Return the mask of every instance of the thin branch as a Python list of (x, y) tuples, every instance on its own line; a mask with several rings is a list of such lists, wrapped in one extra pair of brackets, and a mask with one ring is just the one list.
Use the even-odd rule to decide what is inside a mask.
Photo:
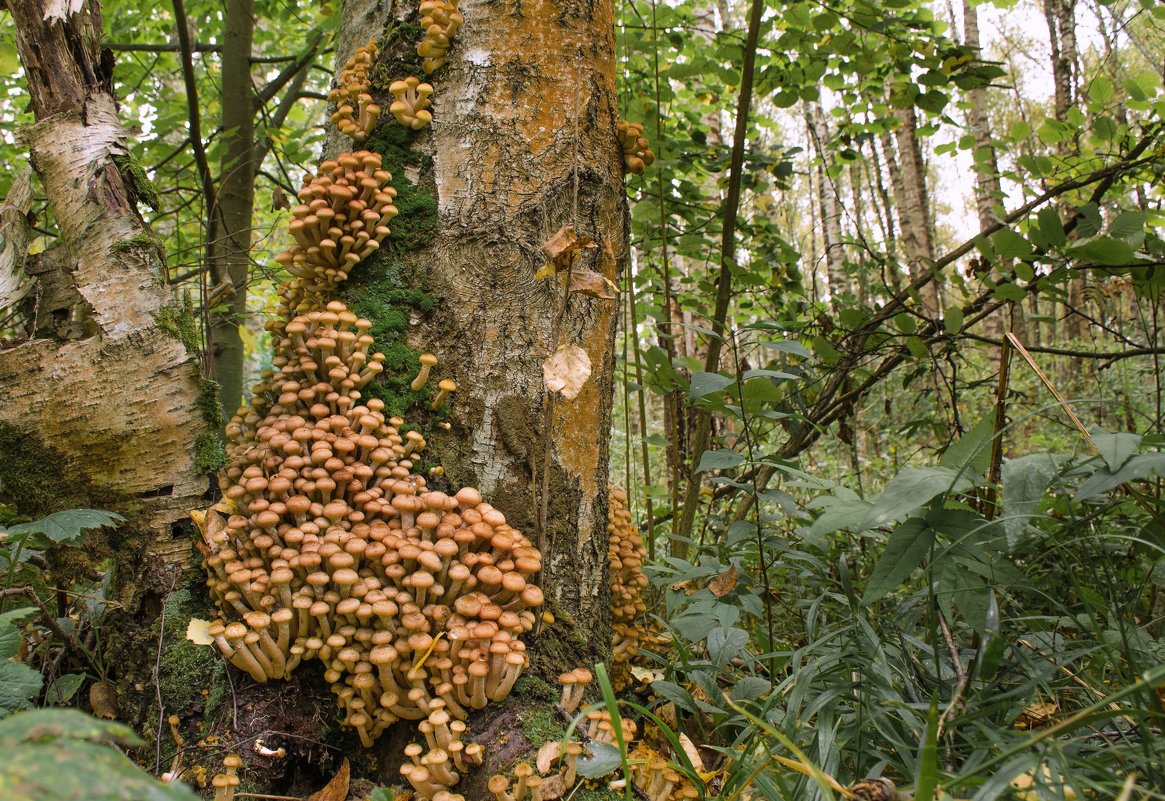
[[(308, 39), (307, 47), (285, 67), (265, 86), (257, 92), (254, 100), (256, 110), (260, 109), (276, 96), (282, 88), (302, 73), (306, 76), (307, 68), (311, 66), (318, 53), (319, 46), (322, 39), (322, 33), (317, 30), (312, 32)], [(298, 84), (302, 87), (302, 79)]]
[[(754, 72), (761, 20), (764, 7), (762, 0), (752, 0), (741, 77), (741, 83), (730, 164), (729, 182), (726, 198), (720, 252), (720, 267), (715, 307), (711, 321), (713, 335), (710, 339), (704, 368), (706, 372), (717, 372), (729, 303), (732, 291), (732, 267), (735, 263), (735, 238), (742, 184), (743, 165), (748, 123), (751, 109)], [(690, 538), (699, 499), (700, 479), (694, 471), (687, 484), (678, 527), (673, 529), (673, 553), (682, 557), (686, 551), (685, 539)], [(699, 459), (708, 443), (711, 427), (711, 413), (705, 409), (700, 409), (690, 452), (693, 459)]]

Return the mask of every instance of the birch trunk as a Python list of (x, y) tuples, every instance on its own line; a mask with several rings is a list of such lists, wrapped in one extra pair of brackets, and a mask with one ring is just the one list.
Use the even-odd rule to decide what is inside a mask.
[(842, 241), (841, 218), (841, 206), (837, 193), (836, 183), (827, 175), (827, 144), (829, 133), (825, 116), (819, 103), (808, 103), (809, 119), (818, 160), (816, 169), (818, 202), (820, 210), (831, 305), (836, 309), (839, 300), (850, 292), (844, 270), (844, 247)]
[[(62, 457), (60, 487), (45, 489), (52, 497), (76, 498), (76, 486), (91, 487), (90, 499), (130, 517), (130, 529), (152, 533), (143, 546), (151, 559), (166, 562), (189, 560), (190, 541), (171, 537), (171, 528), (202, 496), (208, 485), (195, 453), (209, 429), (195, 402), (204, 387), (196, 359), (175, 334), (181, 315), (163, 281), (166, 273), (161, 248), (136, 210), (135, 193), (146, 190), (142, 173), (132, 167), (110, 88), (110, 66), (98, 57), (102, 25), (99, 3), (89, 0), (76, 11), (63, 10), (49, 20), (50, 0), (29, 0), (8, 6), (16, 21), (17, 41), (37, 122), (23, 133), (57, 222), (60, 244), (54, 251), (72, 282), (89, 319), (84, 338), (61, 342), (37, 337), (0, 353), (0, 424)], [(145, 565), (122, 553), (123, 578)]]
[[(913, 106), (903, 109), (894, 109), (894, 115), (899, 123), (893, 134), (897, 149), (897, 170), (890, 164), (900, 224), (900, 238), (908, 263), (911, 280), (916, 280), (933, 270), (934, 255), (925, 167), (917, 134), (917, 120)], [(940, 307), (937, 274), (920, 291), (924, 313), (931, 318), (937, 317)]]

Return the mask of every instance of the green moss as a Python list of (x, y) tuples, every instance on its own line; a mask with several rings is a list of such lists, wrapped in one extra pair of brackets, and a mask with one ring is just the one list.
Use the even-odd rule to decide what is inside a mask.
[(512, 693), (513, 697), (526, 701), (543, 702), (553, 705), (558, 702), (560, 693), (556, 692), (547, 682), (537, 676), (525, 675), (518, 679), (513, 688)]
[(143, 202), (151, 208), (157, 210), (161, 208), (161, 198), (156, 188), (150, 180), (141, 164), (131, 153), (113, 155), (112, 158), (128, 188), (135, 200)]
[(196, 469), (201, 473), (208, 473), (216, 471), (226, 465), (228, 458), (224, 447), (216, 433), (203, 433), (196, 438), (194, 446), (194, 461)]
[[(186, 588), (180, 588), (171, 593), (165, 602), (165, 636), (163, 640), (159, 687), (167, 712), (184, 716), (201, 707), (209, 718), (209, 702), (203, 700), (202, 692), (224, 683), (224, 668), (215, 648), (196, 645), (185, 637), (186, 625), (191, 617), (206, 617), (214, 613), (206, 608), (204, 601)], [(160, 619), (155, 625), (155, 638)]]
[(124, 508), (119, 499), (98, 496), (87, 482), (76, 476), (66, 455), (44, 441), (32, 431), (17, 428), (7, 423), (0, 423), (0, 495), (0, 501), (8, 505), (12, 515), (26, 519), (36, 519), (60, 510), (74, 508), (94, 508), (117, 509)]
[(159, 240), (146, 230), (131, 237), (114, 243), (110, 249), (113, 254), (123, 254), (130, 253), (136, 250), (157, 250), (160, 246)]
[(565, 734), (565, 729), (560, 720), (555, 709), (552, 707), (548, 710), (533, 710), (520, 712), (519, 717), (522, 732), (532, 748), (537, 749), (546, 742), (560, 740)]
[(195, 405), (208, 425), (215, 431), (223, 426), (223, 413), (221, 404), (219, 400), (219, 386), (217, 382), (204, 378), (201, 383)]
[(393, 81), (409, 75), (423, 75), (422, 59), (416, 52), (417, 43), (424, 37), (424, 31), (416, 24), (410, 22), (392, 21), (378, 42), (378, 46), (382, 56), (372, 74), (371, 82), (374, 89), (386, 93), (388, 87)]
[(194, 354), (199, 352), (201, 342), (197, 319), (194, 312), (192, 300), (187, 296), (183, 301), (163, 307), (154, 314), (155, 324), (164, 331), (183, 343), (189, 353)]

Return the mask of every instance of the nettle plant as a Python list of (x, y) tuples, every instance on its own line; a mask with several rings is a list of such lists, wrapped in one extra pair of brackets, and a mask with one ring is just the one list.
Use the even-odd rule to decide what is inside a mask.
[[(53, 586), (45, 555), (52, 549), (80, 546), (86, 531), (115, 525), (124, 519), (119, 515), (93, 509), (78, 509), (59, 512), (35, 521), (0, 526), (0, 716), (35, 706), (42, 697), (49, 704), (66, 704), (88, 678), (104, 678), (105, 672), (97, 642), (100, 619), (104, 609), (105, 576), (101, 575), (67, 588)], [(60, 673), (61, 666), (79, 665), (83, 670)]]

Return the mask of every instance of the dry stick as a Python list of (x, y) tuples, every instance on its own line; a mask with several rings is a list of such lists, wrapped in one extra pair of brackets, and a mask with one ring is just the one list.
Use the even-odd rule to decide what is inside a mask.
[[(761, 19), (764, 7), (762, 0), (752, 0), (741, 78), (741, 84), (730, 164), (730, 172), (722, 232), (717, 296), (712, 319), (712, 334), (704, 367), (706, 372), (717, 372), (732, 286), (731, 266), (735, 260), (735, 234), (741, 193), (744, 152), (751, 106), (754, 71)], [(681, 558), (686, 556), (698, 503), (701, 480), (694, 470), (687, 483), (684, 502), (680, 515), (678, 527), (672, 526), (672, 553)], [(699, 459), (708, 444), (711, 424), (711, 413), (701, 407), (698, 412), (697, 425), (690, 450), (693, 459)]]
[(1029, 365), (1041, 382), (1055, 399), (1076, 428), (1082, 435), (1087, 443), (1098, 453), (1101, 453), (1090, 433), (1063, 397), (1040, 368), (1031, 355), (1011, 332), (1006, 334), (1006, 339)]
[(153, 677), (156, 693), (156, 698), (159, 708), (159, 719), (156, 736), (156, 760), (153, 773), (159, 775), (161, 767), (162, 733), (166, 718), (164, 703), (161, 689), (160, 674), (165, 633), (166, 613), (166, 605), (177, 584), (178, 575), (175, 571), (170, 588), (162, 602), (161, 607), (156, 655)]

